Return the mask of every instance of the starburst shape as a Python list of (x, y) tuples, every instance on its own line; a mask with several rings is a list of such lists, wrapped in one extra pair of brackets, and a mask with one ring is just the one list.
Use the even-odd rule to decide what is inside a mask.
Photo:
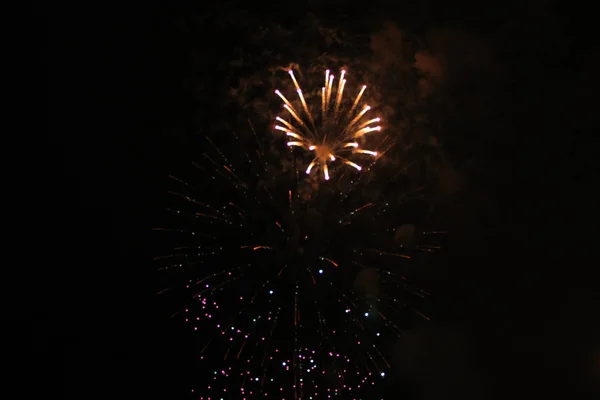
[(383, 128), (379, 125), (372, 126), (382, 121), (379, 117), (367, 119), (366, 115), (372, 108), (366, 104), (359, 112), (359, 103), (367, 87), (364, 84), (353, 102), (345, 101), (344, 94), (346, 70), (342, 70), (335, 93), (334, 88), (335, 77), (327, 69), (325, 73), (325, 83), (321, 91), (321, 106), (319, 111), (315, 110), (311, 112), (293, 71), (289, 70), (289, 74), (292, 79), (297, 92), (300, 105), (295, 107), (278, 89), (274, 91), (284, 102), (283, 106), (289, 116), (287, 120), (279, 116), (276, 117), (275, 129), (284, 132), (290, 139), (286, 146), (303, 148), (313, 153), (313, 158), (305, 171), (308, 175), (317, 165), (322, 170), (324, 179), (329, 180), (329, 164), (338, 160), (360, 171), (364, 168), (358, 163), (349, 159), (356, 155), (366, 155), (374, 157), (378, 157), (378, 152), (361, 148), (358, 139), (371, 132), (379, 132)]

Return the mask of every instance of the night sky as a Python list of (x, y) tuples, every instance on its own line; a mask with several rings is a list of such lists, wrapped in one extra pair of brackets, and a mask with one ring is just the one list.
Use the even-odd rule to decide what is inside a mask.
[[(188, 307), (189, 297), (180, 288), (167, 300), (155, 294), (182, 277), (162, 274), (155, 259), (183, 241), (174, 235), (159, 236), (151, 229), (168, 224), (187, 230), (191, 224), (170, 220), (165, 209), (182, 206), (170, 193), (177, 185), (168, 175), (187, 176), (203, 201), (220, 202), (231, 190), (189, 171), (193, 162), (212, 150), (205, 137), (216, 137), (237, 163), (245, 157), (223, 133), (234, 131), (250, 139), (248, 120), (254, 121), (261, 140), (273, 134), (268, 125), (282, 105), (272, 89), (294, 93), (285, 68), (297, 63), (307, 82), (326, 65), (337, 71), (346, 67), (355, 84), (368, 82), (375, 111), (382, 116), (396, 146), (379, 160), (356, 201), (401, 197), (419, 187), (419, 195), (386, 210), (385, 224), (374, 214), (357, 222), (344, 241), (330, 244), (331, 253), (347, 263), (357, 260), (349, 252), (369, 242), (359, 236), (368, 231), (377, 242), (379, 233), (408, 223), (424, 231), (445, 231), (436, 256), (427, 258), (428, 273), (415, 275), (415, 287), (426, 286), (432, 295), (414, 307), (430, 316), (430, 322), (399, 314), (396, 319), (406, 333), (386, 343), (386, 353), (393, 365), (386, 377), (360, 398), (454, 399), (537, 398), (551, 394), (593, 399), (600, 382), (600, 329), (595, 250), (597, 199), (591, 185), (597, 175), (596, 125), (597, 52), (592, 45), (594, 16), (573, 6), (534, 0), (494, 6), (484, 3), (421, 1), (391, 6), (378, 0), (354, 6), (338, 1), (254, 7), (227, 2), (175, 6), (152, 1), (140, 6), (39, 6), (36, 13), (48, 18), (47, 44), (41, 56), (48, 73), (49, 146), (34, 158), (41, 164), (30, 198), (40, 202), (27, 213), (38, 227), (18, 274), (25, 284), (15, 286), (18, 311), (10, 316), (22, 349), (16, 349), (18, 369), (25, 372), (23, 394), (30, 389), (63, 398), (199, 398), (213, 372), (198, 360), (202, 342), (186, 322), (169, 316)], [(272, 286), (286, 293), (272, 301), (292, 307), (293, 280)], [(306, 324), (300, 338), (318, 347), (309, 331), (314, 328), (309, 305), (302, 303)], [(283, 245), (284, 252), (266, 262), (255, 258), (265, 269), (283, 259), (297, 263), (296, 253)], [(334, 318), (338, 301), (319, 291), (323, 312)], [(251, 206), (249, 214), (259, 222), (276, 219), (269, 210)], [(223, 315), (240, 311), (232, 296), (221, 296)], [(323, 250), (318, 234), (314, 242), (304, 247), (303, 260)], [(327, 200), (312, 206), (328, 218), (335, 197), (322, 196)], [(290, 348), (293, 329), (282, 330), (277, 347)], [(218, 260), (228, 268), (244, 258), (236, 252)], [(208, 354), (216, 360), (228, 349), (215, 342)], [(272, 304), (262, 299), (252, 306), (257, 313), (270, 311)], [(256, 284), (243, 274), (238, 293)], [(271, 188), (281, 192), (287, 183), (283, 173)], [(329, 233), (307, 223), (298, 232)], [(201, 224), (203, 233), (222, 235), (224, 231)], [(272, 238), (273, 231), (260, 228), (261, 238)], [(241, 238), (224, 236), (220, 242), (230, 244)], [(270, 165), (278, 171), (289, 165), (276, 161)], [(248, 139), (242, 149), (253, 150), (256, 143)], [(357, 352), (344, 337), (339, 344)], [(258, 281), (268, 274), (263, 271), (251, 275)], [(341, 273), (340, 284), (354, 279)], [(289, 312), (281, 320), (292, 326)], [(291, 379), (279, 374), (283, 387)], [(347, 326), (340, 315), (339, 330)]]

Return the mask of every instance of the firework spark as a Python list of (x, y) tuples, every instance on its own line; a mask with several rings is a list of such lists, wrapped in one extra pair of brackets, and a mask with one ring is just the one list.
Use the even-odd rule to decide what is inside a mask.
[[(381, 382), (394, 365), (386, 351), (410, 325), (411, 318), (429, 319), (423, 304), (429, 295), (428, 282), (416, 282), (411, 265), (424, 263), (418, 257), (436, 250), (433, 233), (422, 234), (424, 242), (412, 239), (415, 229), (397, 229), (397, 208), (385, 202), (374, 202), (364, 196), (372, 191), (354, 190), (352, 196), (330, 198), (323, 202), (311, 201), (309, 207), (298, 195), (297, 169), (273, 174), (282, 158), (263, 150), (253, 126), (251, 135), (224, 135), (207, 138), (206, 150), (189, 171), (170, 177), (173, 185), (164, 227), (155, 229), (161, 233), (162, 253), (155, 259), (160, 265), (160, 287), (156, 290), (165, 303), (172, 302), (168, 313), (189, 327), (194, 337), (194, 349), (199, 352), (201, 379), (189, 383), (195, 399), (272, 397), (294, 399), (337, 396), (341, 398), (380, 398)], [(379, 192), (400, 190), (397, 185), (385, 185)], [(319, 196), (339, 196), (333, 190)], [(370, 123), (357, 124), (357, 131)]]
[(373, 125), (382, 121), (379, 117), (360, 122), (372, 107), (366, 105), (357, 113), (357, 108), (366, 89), (366, 85), (363, 86), (352, 103), (344, 101), (344, 91), (346, 83), (346, 71), (342, 70), (337, 85), (337, 93), (334, 93), (335, 76), (331, 74), (329, 69), (325, 71), (325, 86), (322, 87), (320, 112), (311, 113), (302, 91), (292, 70), (288, 70), (289, 75), (292, 79), (298, 95), (300, 106), (295, 107), (278, 89), (274, 92), (281, 98), (290, 117), (287, 121), (277, 115), (275, 129), (283, 132), (292, 139), (286, 143), (291, 147), (299, 147), (312, 152), (313, 158), (305, 171), (308, 175), (317, 165), (322, 170), (324, 179), (329, 180), (329, 164), (337, 160), (360, 171), (364, 168), (358, 163), (354, 162), (349, 159), (352, 155), (362, 154), (377, 157), (378, 152), (361, 148), (357, 140), (370, 132), (378, 132), (382, 129), (381, 125)]

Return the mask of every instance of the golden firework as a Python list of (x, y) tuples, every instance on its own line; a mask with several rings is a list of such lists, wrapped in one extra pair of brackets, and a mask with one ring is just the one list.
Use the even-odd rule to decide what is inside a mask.
[(321, 167), (324, 179), (329, 181), (329, 171), (328, 164), (339, 160), (361, 172), (362, 167), (358, 164), (349, 160), (348, 157), (355, 154), (365, 154), (376, 157), (379, 153), (371, 150), (361, 149), (357, 139), (371, 132), (381, 131), (381, 126), (371, 126), (380, 122), (381, 118), (374, 118), (362, 121), (371, 107), (366, 104), (360, 111), (356, 112), (361, 98), (366, 89), (366, 85), (363, 86), (350, 107), (345, 106), (343, 95), (346, 82), (345, 76), (346, 71), (342, 70), (337, 86), (337, 94), (333, 89), (335, 78), (327, 69), (325, 73), (325, 84), (322, 88), (320, 113), (314, 115), (310, 112), (304, 96), (292, 70), (288, 70), (297, 92), (301, 106), (300, 110), (294, 107), (290, 101), (278, 90), (274, 91), (283, 101), (283, 106), (290, 116), (287, 121), (277, 115), (275, 129), (284, 132), (290, 139), (286, 145), (300, 147), (312, 152), (314, 157), (306, 170), (307, 175), (317, 165)]

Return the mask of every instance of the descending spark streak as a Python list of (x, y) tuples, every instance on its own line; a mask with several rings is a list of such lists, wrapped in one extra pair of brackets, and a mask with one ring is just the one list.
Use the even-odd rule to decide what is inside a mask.
[(338, 267), (338, 264), (334, 261), (326, 257), (320, 257), (320, 259), (328, 262), (333, 265), (333, 266)]
[(356, 151), (358, 153), (368, 154), (373, 156), (377, 156), (378, 153), (373, 151), (367, 150), (363, 150), (361, 149)]
[(269, 246), (264, 246), (260, 245), (262, 246), (255, 246), (254, 245), (253, 250), (264, 249), (271, 249), (271, 247)]
[(368, 251), (374, 252), (380, 255), (386, 255), (398, 257), (406, 259), (411, 259), (411, 257), (407, 255), (397, 253), (387, 252), (376, 249), (368, 249)]
[[(278, 89), (274, 92), (283, 100), (285, 109), (289, 112), (291, 119), (285, 120), (277, 115), (276, 120), (283, 125), (275, 125), (276, 130), (284, 132), (288, 136), (296, 140), (287, 142), (288, 146), (302, 147), (314, 152), (314, 157), (306, 170), (307, 175), (317, 166), (321, 168), (325, 181), (330, 178), (328, 163), (335, 161), (342, 153), (347, 152), (351, 155), (363, 154), (373, 156), (379, 155), (378, 151), (359, 149), (359, 144), (353, 140), (375, 131), (381, 131), (381, 126), (372, 127), (371, 123), (380, 122), (380, 118), (373, 118), (361, 123), (361, 118), (372, 108), (367, 105), (357, 114), (353, 113), (366, 89), (366, 85), (362, 86), (348, 112), (343, 97), (346, 81), (345, 77), (346, 71), (342, 69), (337, 88), (337, 92), (332, 100), (333, 85), (335, 77), (329, 70), (325, 70), (325, 84), (321, 90), (321, 113), (320, 118), (312, 115), (302, 90), (292, 70), (288, 71), (296, 89), (299, 99), (300, 106), (295, 107)], [(355, 162), (340, 156), (339, 158), (346, 164), (353, 167), (358, 171), (362, 171), (362, 166)], [(313, 129), (308, 128), (308, 121)]]
[(347, 160), (345, 160), (344, 163), (353, 167), (359, 171), (363, 168), (362, 167), (358, 165), (357, 164)]
[(317, 159), (314, 159), (309, 165), (306, 171), (307, 174), (309, 174), (311, 170), (314, 166), (316, 163)]

